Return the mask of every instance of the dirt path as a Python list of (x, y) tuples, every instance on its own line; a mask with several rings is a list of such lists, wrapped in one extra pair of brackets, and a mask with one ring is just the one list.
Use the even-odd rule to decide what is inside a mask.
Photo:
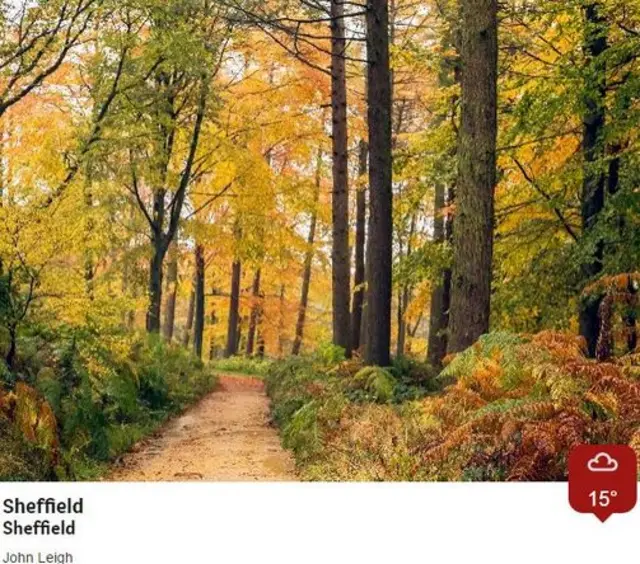
[(107, 479), (114, 481), (281, 481), (296, 479), (293, 461), (287, 452), (282, 449), (276, 430), (268, 425), (268, 400), (261, 381), (248, 377), (223, 375), (217, 389), (184, 415), (168, 424), (158, 435), (142, 442), (127, 455)]

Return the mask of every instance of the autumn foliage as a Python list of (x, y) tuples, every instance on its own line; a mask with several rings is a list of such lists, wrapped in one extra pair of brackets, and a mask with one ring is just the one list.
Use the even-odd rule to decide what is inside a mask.
[(346, 480), (456, 480), (491, 481), (564, 480), (567, 476), (567, 455), (574, 446), (584, 443), (595, 444), (614, 443), (629, 444), (640, 451), (640, 385), (636, 379), (640, 367), (633, 356), (625, 357), (614, 363), (601, 363), (585, 358), (581, 339), (568, 334), (545, 332), (534, 335), (495, 333), (484, 336), (473, 346), (455, 357), (437, 378), (443, 388), (441, 392), (425, 389), (423, 399), (380, 405), (354, 397), (348, 393), (357, 372), (354, 363), (344, 363), (332, 372), (310, 362), (271, 370), (270, 388), (276, 420), (282, 425), (286, 444), (293, 448), (307, 477)]
[(98, 477), (107, 464), (126, 451), (138, 440), (153, 430), (170, 416), (179, 412), (214, 387), (216, 379), (202, 363), (177, 347), (168, 346), (158, 340), (113, 334), (102, 342), (84, 338), (58, 349), (61, 343), (43, 344), (36, 356), (28, 359), (27, 369), (35, 372), (22, 375), (20, 380), (11, 385), (7, 383), (0, 389), (0, 480), (78, 480)]

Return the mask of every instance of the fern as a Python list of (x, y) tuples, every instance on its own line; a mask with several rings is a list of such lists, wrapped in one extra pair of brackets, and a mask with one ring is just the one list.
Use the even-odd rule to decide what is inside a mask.
[(369, 398), (374, 401), (380, 403), (387, 403), (393, 398), (396, 382), (393, 376), (386, 370), (382, 368), (374, 366), (370, 366), (362, 369), (354, 376), (350, 384), (353, 389), (357, 389), (364, 390)]

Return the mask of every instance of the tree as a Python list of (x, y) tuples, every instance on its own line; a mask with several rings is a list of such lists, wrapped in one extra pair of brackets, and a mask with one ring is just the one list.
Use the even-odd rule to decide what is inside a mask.
[(349, 212), (348, 145), (347, 120), (346, 50), (343, 2), (339, 0), (331, 0), (331, 85), (333, 172), (332, 223), (332, 250), (333, 342), (344, 349), (348, 357), (351, 353), (350, 338), (350, 294)]
[[(449, 149), (445, 149), (445, 153), (438, 163), (437, 171), (438, 177), (435, 181), (434, 192), (434, 215), (433, 238), (435, 243), (442, 246), (451, 244), (453, 235), (453, 216), (450, 211), (454, 203), (456, 178), (448, 178), (444, 171), (452, 165), (451, 160), (456, 157), (458, 110), (459, 97), (457, 90), (452, 94), (448, 94), (443, 115), (437, 118), (445, 127), (449, 125), (454, 134), (454, 145)], [(449, 317), (451, 298), (451, 267), (447, 264), (442, 270), (431, 294), (429, 322), (429, 333), (427, 349), (427, 360), (432, 366), (440, 368), (447, 352)], [(442, 57), (438, 79), (438, 86), (444, 90), (459, 84), (460, 74), (459, 54), (456, 46), (457, 22), (452, 22), (447, 11), (443, 15), (448, 22), (450, 27), (443, 39), (443, 51), (447, 53), (452, 50), (452, 55)]]
[[(603, 240), (599, 237), (593, 238), (593, 231), (605, 205), (605, 190), (606, 174), (604, 168), (605, 145), (604, 136), (606, 113), (606, 65), (603, 55), (607, 49), (607, 22), (602, 12), (603, 8), (599, 2), (587, 2), (584, 7), (585, 27), (584, 53), (586, 66), (585, 71), (583, 129), (583, 138), (582, 147), (584, 158), (584, 165), (581, 208), (583, 235), (590, 238), (587, 258), (581, 266), (585, 280), (592, 281), (603, 270)], [(595, 356), (600, 327), (599, 314), (600, 300), (589, 296), (582, 299), (579, 315), (580, 334), (586, 339), (588, 353), (591, 357)]]
[(308, 303), (313, 261), (315, 250), (314, 248), (318, 218), (318, 205), (320, 196), (320, 192), (322, 173), (322, 148), (318, 148), (315, 183), (315, 187), (312, 204), (312, 208), (307, 239), (307, 248), (305, 252), (304, 263), (302, 274), (301, 294), (294, 341), (292, 348), (292, 355), (298, 355), (302, 346)]
[(175, 319), (176, 304), (178, 285), (178, 251), (177, 244), (174, 243), (169, 250), (169, 259), (167, 271), (167, 292), (168, 294), (165, 307), (165, 314), (163, 326), (163, 337), (170, 343), (173, 338)]
[[(239, 311), (240, 305), (240, 289), (242, 269), (240, 260), (235, 258), (232, 265), (231, 286), (231, 291), (229, 301), (229, 308), (227, 338), (227, 342), (225, 350), (225, 357), (230, 357), (236, 355), (238, 351), (239, 337), (240, 315)], [(236, 230), (238, 238), (240, 235), (239, 230)]]
[(368, 89), (369, 155), (369, 210), (367, 258), (367, 315), (371, 322), (367, 323), (367, 332), (365, 356), (365, 363), (386, 366), (390, 361), (392, 270), (392, 169), (391, 142), (391, 80), (389, 58), (388, 6), (386, 0), (369, 0), (367, 16)]
[(254, 348), (258, 329), (258, 325), (260, 318), (260, 298), (261, 268), (257, 268), (254, 275), (252, 286), (252, 300), (249, 324), (246, 347), (246, 356), (252, 356), (254, 352)]
[(202, 357), (204, 334), (205, 308), (205, 263), (204, 250), (202, 246), (197, 244), (195, 250), (195, 279), (196, 283), (195, 292), (195, 309), (194, 332), (194, 352), (198, 359)]
[[(366, 187), (358, 185), (356, 200), (356, 225), (354, 259), (355, 266), (354, 275), (354, 292), (352, 310), (351, 328), (352, 332), (351, 345), (353, 350), (357, 351), (361, 346), (361, 335), (365, 293), (365, 260), (366, 226)], [(366, 141), (361, 140), (359, 144), (359, 164), (358, 173), (361, 180), (365, 178), (368, 168), (368, 147)]]
[(120, 151), (109, 158), (122, 160), (125, 154), (128, 161), (125, 171), (119, 166), (123, 181), (148, 225), (150, 248), (146, 329), (152, 333), (160, 331), (164, 260), (168, 250), (176, 235), (190, 187), (207, 163), (197, 160), (206, 120), (210, 119), (214, 80), (221, 66), (230, 32), (229, 26), (220, 20), (225, 9), (209, 2), (186, 11), (180, 7), (181, 2), (153, 3), (141, 7), (146, 25), (139, 35), (135, 58), (126, 69), (132, 83), (125, 97), (121, 97), (118, 107), (119, 120), (136, 124), (136, 135), (120, 131), (111, 131), (116, 139), (118, 132), (124, 135), (119, 144)]
[(100, 7), (104, 2), (97, 0), (46, 0), (35, 5), (23, 0), (11, 9), (3, 5), (2, 24), (3, 31), (0, 41), (0, 71), (3, 80), (0, 89), (0, 118), (10, 108), (22, 100), (40, 86), (50, 77), (60, 69), (72, 50), (84, 40), (91, 24), (96, 18)]
[(496, 183), (497, 91), (497, 2), (493, 0), (460, 0), (461, 115), (459, 136), (455, 226), (453, 241), (453, 266), (451, 287), (450, 330), (448, 352), (458, 352), (473, 344), (478, 337), (489, 330), (492, 270), (494, 214), (494, 194)]

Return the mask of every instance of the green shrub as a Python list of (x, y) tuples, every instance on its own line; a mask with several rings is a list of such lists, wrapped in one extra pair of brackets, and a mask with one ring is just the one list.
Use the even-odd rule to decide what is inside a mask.
[(51, 468), (48, 454), (36, 445), (25, 440), (6, 417), (0, 415), (0, 482), (11, 481), (33, 481), (46, 480), (51, 477)]
[(273, 362), (269, 359), (259, 358), (251, 358), (243, 356), (235, 356), (229, 358), (216, 360), (212, 365), (214, 369), (224, 372), (238, 373), (256, 376), (265, 376)]
[(328, 366), (334, 365), (345, 360), (346, 356), (344, 348), (341, 347), (332, 343), (321, 343), (314, 352), (313, 358), (315, 362)]
[(10, 419), (10, 408), (3, 412), (3, 397), (10, 398), (13, 386), (11, 377), (0, 380), (0, 424), (9, 429), (8, 438), (2, 437), (0, 447), (6, 454), (0, 457), (0, 479), (34, 480), (52, 477), (64, 480), (95, 479), (109, 461), (123, 453), (144, 436), (155, 429), (171, 415), (179, 413), (214, 387), (215, 374), (199, 360), (179, 346), (167, 344), (156, 336), (133, 336), (121, 333), (94, 335), (79, 331), (60, 343), (43, 346), (38, 354), (31, 352), (20, 360), (24, 370), (21, 377), (50, 408), (57, 421), (57, 452), (44, 454), (22, 436), (18, 424)]
[(347, 361), (331, 368), (310, 359), (281, 363), (270, 372), (269, 390), (276, 420), (281, 426), (284, 445), (292, 450), (304, 478), (326, 480), (492, 480), (566, 480), (568, 453), (578, 444), (626, 443), (640, 453), (640, 388), (633, 372), (640, 362), (638, 355), (604, 363), (585, 358), (581, 340), (573, 335), (545, 332), (534, 335), (489, 334), (453, 358), (438, 380), (449, 384), (437, 394), (426, 387), (434, 385), (431, 376), (423, 380), (426, 391), (420, 400), (398, 402), (398, 388), (411, 368), (407, 363), (387, 369), (358, 367), (357, 362)]
[(363, 396), (356, 396), (360, 399), (382, 403), (388, 403), (393, 397), (396, 384), (395, 378), (386, 370), (382, 368), (373, 366), (363, 367), (348, 383), (347, 381), (347, 386), (350, 391), (363, 392)]

